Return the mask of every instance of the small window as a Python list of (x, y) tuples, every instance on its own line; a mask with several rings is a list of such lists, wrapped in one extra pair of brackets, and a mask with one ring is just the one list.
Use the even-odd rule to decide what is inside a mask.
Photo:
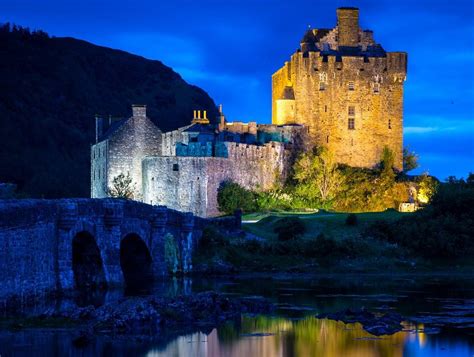
[(348, 121), (348, 129), (350, 130), (354, 130), (355, 128), (355, 119), (353, 118), (349, 118)]
[(324, 111), (327, 112), (327, 105), (325, 105)]
[(353, 81), (349, 81), (348, 85), (348, 89), (351, 91), (353, 91), (355, 88), (355, 83)]
[(173, 171), (179, 171), (179, 165), (177, 164), (173, 164)]
[(389, 119), (388, 122), (388, 129), (392, 129), (391, 123), (391, 119)]
[(324, 91), (326, 87), (325, 83), (324, 82), (320, 82), (319, 90), (322, 91)]
[(326, 139), (326, 143), (329, 143), (329, 135), (327, 135)]
[(380, 84), (378, 83), (374, 83), (374, 93), (376, 94), (380, 93)]
[(355, 116), (355, 107), (353, 106), (349, 106), (348, 109), (348, 115), (351, 116)]

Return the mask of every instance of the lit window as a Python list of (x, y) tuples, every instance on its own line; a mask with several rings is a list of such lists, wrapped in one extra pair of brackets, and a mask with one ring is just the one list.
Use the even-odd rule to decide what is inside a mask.
[(355, 119), (353, 118), (349, 118), (348, 121), (348, 129), (353, 130), (355, 129)]
[(353, 106), (349, 106), (348, 109), (348, 115), (351, 116), (355, 116), (355, 107)]
[(352, 91), (355, 89), (355, 83), (352, 81), (351, 80), (348, 84), (348, 88), (351, 92)]

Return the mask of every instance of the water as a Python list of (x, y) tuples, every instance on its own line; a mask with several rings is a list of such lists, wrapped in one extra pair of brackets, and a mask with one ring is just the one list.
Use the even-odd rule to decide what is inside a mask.
[[(474, 277), (401, 277), (397, 278), (382, 276), (340, 276), (336, 275), (307, 279), (291, 279), (247, 278), (227, 280), (217, 279), (177, 280), (157, 283), (150, 293), (172, 296), (178, 294), (215, 290), (234, 296), (263, 295), (277, 304), (277, 311), (271, 316), (242, 316), (240, 321), (227, 323), (217, 328), (176, 337), (159, 336), (153, 341), (132, 339), (128, 336), (120, 339), (112, 339), (105, 336), (98, 337), (84, 349), (73, 348), (72, 340), (77, 334), (72, 330), (26, 330), (19, 332), (4, 331), (0, 333), (0, 356), (41, 355), (47, 356), (78, 355), (102, 355), (123, 356), (127, 355), (172, 356), (372, 356), (474, 356)], [(363, 307), (373, 310), (394, 310), (407, 317), (403, 331), (390, 336), (375, 337), (364, 331), (359, 324), (348, 324), (314, 317), (319, 312), (334, 312), (350, 307)], [(125, 293), (120, 289), (103, 294), (77, 298), (73, 301), (65, 299), (55, 302), (54, 308), (59, 309), (70, 304), (86, 305), (92, 302), (98, 306), (105, 301), (112, 301)], [(425, 325), (419, 319), (432, 321)], [(37, 311), (47, 307), (38, 305)]]

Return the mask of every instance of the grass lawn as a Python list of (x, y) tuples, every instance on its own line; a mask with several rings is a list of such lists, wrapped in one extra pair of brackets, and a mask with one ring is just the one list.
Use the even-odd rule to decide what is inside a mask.
[[(321, 211), (316, 213), (296, 212), (260, 213), (251, 214), (243, 216), (243, 229), (260, 237), (271, 240), (276, 239), (276, 235), (273, 231), (274, 225), (280, 218), (288, 216), (295, 216), (301, 218), (305, 222), (307, 232), (303, 238), (315, 238), (318, 234), (323, 233), (336, 239), (343, 238), (358, 233), (366, 228), (371, 223), (379, 220), (392, 221), (398, 219), (411, 213), (401, 213), (395, 210), (389, 210), (382, 212), (360, 213), (356, 213), (358, 224), (355, 226), (347, 226), (345, 223), (348, 213), (341, 213)], [(256, 221), (255, 223), (245, 223), (245, 221), (251, 222)]]

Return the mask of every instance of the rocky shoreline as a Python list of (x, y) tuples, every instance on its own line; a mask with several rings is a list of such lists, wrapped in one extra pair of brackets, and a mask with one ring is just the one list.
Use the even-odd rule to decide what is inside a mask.
[(211, 292), (204, 292), (190, 295), (183, 295), (171, 298), (155, 296), (128, 297), (97, 307), (92, 306), (71, 308), (58, 312), (49, 312), (10, 324), (9, 328), (17, 331), (36, 326), (65, 327), (75, 330), (77, 335), (72, 342), (77, 347), (82, 347), (88, 345), (96, 335), (104, 335), (114, 338), (130, 338), (138, 340), (168, 340), (180, 334), (185, 334), (198, 331), (209, 332), (214, 328), (228, 321), (240, 321), (241, 314), (268, 314), (274, 312), (274, 305), (262, 297), (248, 297), (230, 298), (222, 294)]

